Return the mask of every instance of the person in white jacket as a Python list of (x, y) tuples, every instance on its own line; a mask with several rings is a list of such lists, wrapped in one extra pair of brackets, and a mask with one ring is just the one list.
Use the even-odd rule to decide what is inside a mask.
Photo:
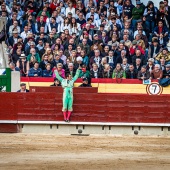
[(75, 17), (75, 8), (73, 7), (73, 3), (72, 2), (69, 2), (68, 6), (69, 5), (66, 9), (66, 17), (70, 11), (71, 12), (73, 17)]
[(69, 30), (69, 34), (71, 34), (71, 25), (69, 24), (69, 20), (67, 16), (64, 20), (65, 21), (61, 23), (58, 27), (58, 33), (64, 32), (65, 29), (68, 29)]
[(79, 23), (77, 23), (75, 18), (72, 18), (71, 23), (71, 34), (74, 33), (78, 36), (81, 30), (81, 27)]

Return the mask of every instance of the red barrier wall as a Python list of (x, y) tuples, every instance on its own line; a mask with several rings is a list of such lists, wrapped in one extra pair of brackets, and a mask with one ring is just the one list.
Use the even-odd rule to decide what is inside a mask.
[[(169, 99), (170, 95), (153, 96), (136, 94), (128, 94), (106, 94), (88, 93), (88, 91), (85, 87), (84, 91), (74, 93), (74, 111), (71, 119), (72, 121), (99, 122), (115, 122), (150, 123), (170, 123), (170, 110)], [(56, 92), (52, 93), (44, 92), (38, 92), (36, 93), (0, 93), (0, 100), (1, 98), (0, 107), (0, 120), (33, 120), (38, 121), (43, 120), (50, 121), (62, 121), (63, 119), (61, 110), (62, 106), (62, 93), (58, 93)]]

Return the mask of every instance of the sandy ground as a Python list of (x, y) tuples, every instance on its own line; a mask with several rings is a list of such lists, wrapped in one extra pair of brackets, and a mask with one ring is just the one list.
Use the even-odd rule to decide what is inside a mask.
[(147, 137), (124, 137), (102, 136), (62, 136), (52, 135), (18, 134), (0, 134), (0, 170), (11, 170), (9, 169), (24, 170), (26, 169), (31, 170), (41, 170), (39, 169), (48, 170), (58, 169), (61, 170), (87, 170), (91, 169), (96, 170), (102, 169), (107, 170), (113, 169), (117, 170), (121, 169), (122, 170), (136, 170), (140, 169), (145, 170), (170, 170), (170, 138), (154, 137), (149, 138)]

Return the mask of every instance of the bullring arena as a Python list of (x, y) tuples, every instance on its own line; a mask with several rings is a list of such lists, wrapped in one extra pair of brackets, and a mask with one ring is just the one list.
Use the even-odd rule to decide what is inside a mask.
[[(123, 1), (119, 0), (67, 0), (34, 0), (26, 1), (0, 0), (0, 7), (0, 170), (111, 170), (170, 170), (170, 85), (170, 39), (170, 7), (167, 0), (159, 2), (128, 0)], [(68, 108), (64, 111), (62, 100), (66, 101), (63, 95), (69, 97), (67, 102), (72, 100), (73, 91), (73, 110)], [(160, 79), (166, 80), (165, 84), (160, 84)], [(61, 77), (56, 79), (56, 71)], [(68, 116), (70, 111), (71, 118)]]
[(0, 169), (4, 170), (13, 169), (21, 170), (26, 169), (30, 170), (49, 169), (57, 169), (68, 170), (66, 169), (84, 170), (88, 169), (93, 170), (101, 169), (112, 170), (110, 169), (122, 170), (126, 169), (130, 170), (135, 169), (140, 170), (144, 169), (163, 170), (169, 170), (170, 164), (170, 138), (166, 137), (142, 137), (134, 136), (136, 137), (120, 136), (122, 137), (96, 135), (84, 136), (56, 135), (42, 134), (0, 134)]

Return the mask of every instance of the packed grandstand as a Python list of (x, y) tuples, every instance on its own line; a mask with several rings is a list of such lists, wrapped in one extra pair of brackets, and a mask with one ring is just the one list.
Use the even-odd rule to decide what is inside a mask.
[(20, 71), (21, 76), (26, 77), (55, 77), (54, 70), (57, 69), (61, 77), (65, 78), (66, 74), (68, 73), (74, 76), (78, 68), (82, 67), (79, 78), (84, 78), (90, 80), (90, 78), (115, 78), (138, 79), (161, 79), (170, 77), (170, 54), (169, 50), (170, 6), (168, 6), (168, 0), (161, 1), (158, 7), (154, 6), (154, 2), (148, 1), (146, 7), (140, 0), (132, 4), (131, 0), (48, 0), (21, 0), (17, 1), (9, 0), (1, 0), (0, 5), (0, 16), (7, 18), (5, 30), (6, 34), (6, 43), (8, 47), (9, 55), (9, 65), (12, 70)]

